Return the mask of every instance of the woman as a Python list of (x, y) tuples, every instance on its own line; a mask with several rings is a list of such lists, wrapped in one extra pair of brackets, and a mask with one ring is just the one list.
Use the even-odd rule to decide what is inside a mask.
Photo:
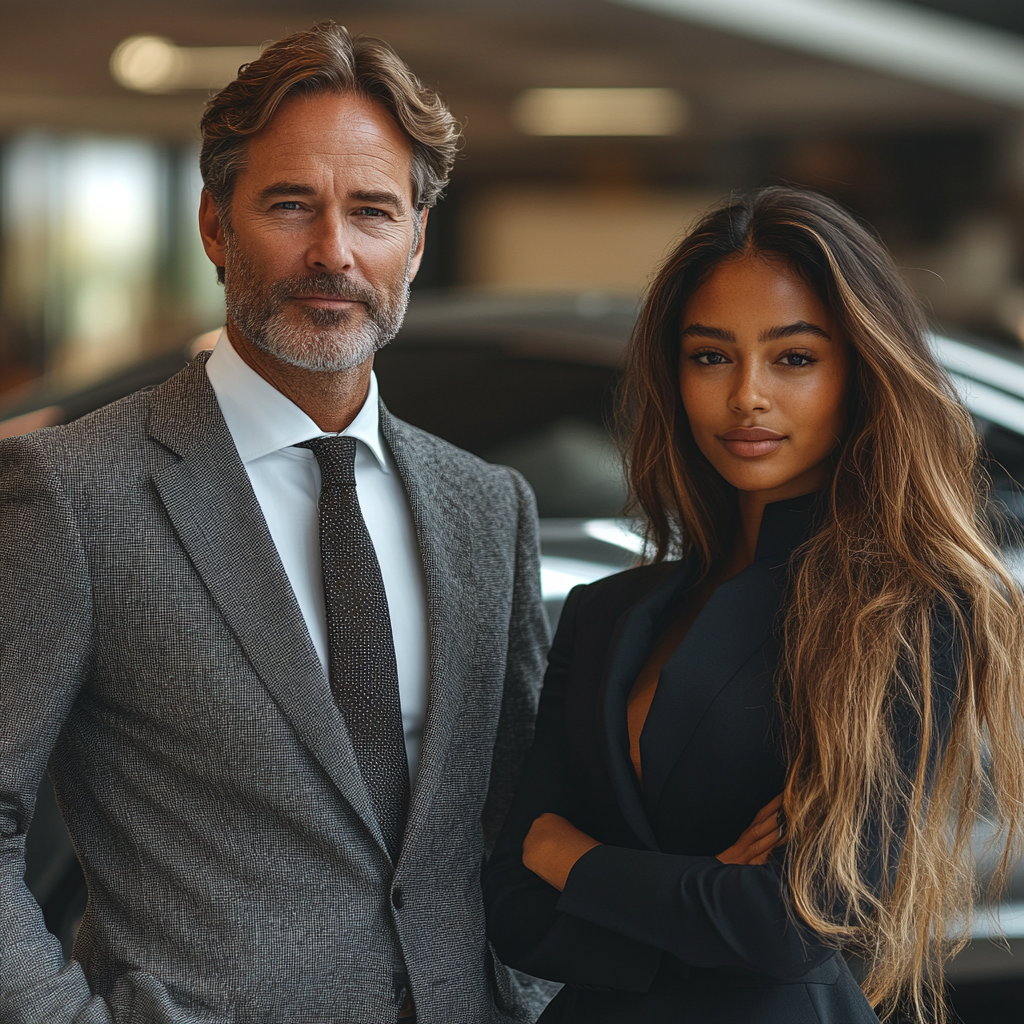
[[(528, 973), (567, 983), (542, 1022), (859, 1023), (900, 1007), (920, 1021), (941, 1019), (941, 961), (962, 942), (976, 883), (968, 838), (982, 801), (999, 826), (1004, 878), (1024, 808), (1022, 597), (998, 561), (984, 517), (975, 431), (927, 348), (919, 309), (879, 242), (831, 200), (804, 191), (771, 187), (714, 210), (680, 243), (654, 282), (632, 340), (627, 377), (632, 492), (648, 523), (653, 562), (571, 592), (550, 655), (532, 756), (484, 879), (491, 938), (501, 960)], [(859, 988), (841, 954), (857, 954), (865, 965)]]

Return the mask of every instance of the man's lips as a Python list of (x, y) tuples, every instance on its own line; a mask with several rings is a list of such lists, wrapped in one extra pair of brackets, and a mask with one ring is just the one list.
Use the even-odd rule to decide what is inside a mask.
[(716, 436), (731, 453), (743, 457), (755, 457), (769, 454), (779, 449), (787, 436), (769, 429), (758, 427), (752, 428), (734, 428)]
[(361, 304), (361, 300), (337, 296), (332, 296), (317, 294), (297, 294), (289, 296), (294, 300), (310, 305), (317, 306), (324, 308), (337, 308), (352, 305)]

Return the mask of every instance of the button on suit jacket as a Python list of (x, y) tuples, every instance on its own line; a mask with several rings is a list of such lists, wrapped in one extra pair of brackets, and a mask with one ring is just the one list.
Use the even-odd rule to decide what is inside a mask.
[[(427, 580), (430, 654), (429, 700), (420, 766), (398, 864), (392, 864), (339, 712), (199, 357), (177, 377), (70, 424), (0, 444), (0, 930), (0, 1020), (7, 1024), (368, 1024), (396, 1019), (406, 973), (422, 1024), (533, 1020), (539, 1008), (486, 947), (479, 873), (529, 744), (547, 631), (540, 595), (533, 496), (522, 481), (382, 412), (382, 427), (409, 497)], [(68, 965), (22, 880), (24, 840), (46, 763), (89, 886), (89, 905)]]

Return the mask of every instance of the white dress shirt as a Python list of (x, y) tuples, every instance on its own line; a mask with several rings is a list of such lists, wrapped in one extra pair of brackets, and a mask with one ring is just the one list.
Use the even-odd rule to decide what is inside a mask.
[[(318, 502), (321, 481), (318, 463), (311, 450), (292, 447), (297, 443), (326, 435), (306, 413), (242, 361), (223, 330), (207, 363), (207, 373), (228, 428), (250, 480), (326, 676), (329, 670), (325, 600), (320, 552)], [(428, 690), (428, 643), (426, 598), (422, 564), (406, 492), (380, 431), (377, 381), (372, 374), (367, 398), (353, 421), (340, 435), (357, 439), (355, 474), (358, 500), (381, 570), (389, 611), (396, 656), (403, 723), (410, 771), (414, 778), (417, 766)]]

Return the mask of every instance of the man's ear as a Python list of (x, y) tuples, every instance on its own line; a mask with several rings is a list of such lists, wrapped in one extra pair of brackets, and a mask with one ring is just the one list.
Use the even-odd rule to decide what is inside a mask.
[(201, 194), (199, 210), (199, 229), (205, 252), (213, 264), (219, 269), (225, 266), (225, 234), (215, 204), (209, 192), (204, 188)]
[(410, 259), (408, 277), (410, 283), (413, 281), (420, 267), (421, 262), (424, 249), (426, 229), (429, 209), (425, 208), (418, 215), (420, 219), (420, 228), (416, 247)]

